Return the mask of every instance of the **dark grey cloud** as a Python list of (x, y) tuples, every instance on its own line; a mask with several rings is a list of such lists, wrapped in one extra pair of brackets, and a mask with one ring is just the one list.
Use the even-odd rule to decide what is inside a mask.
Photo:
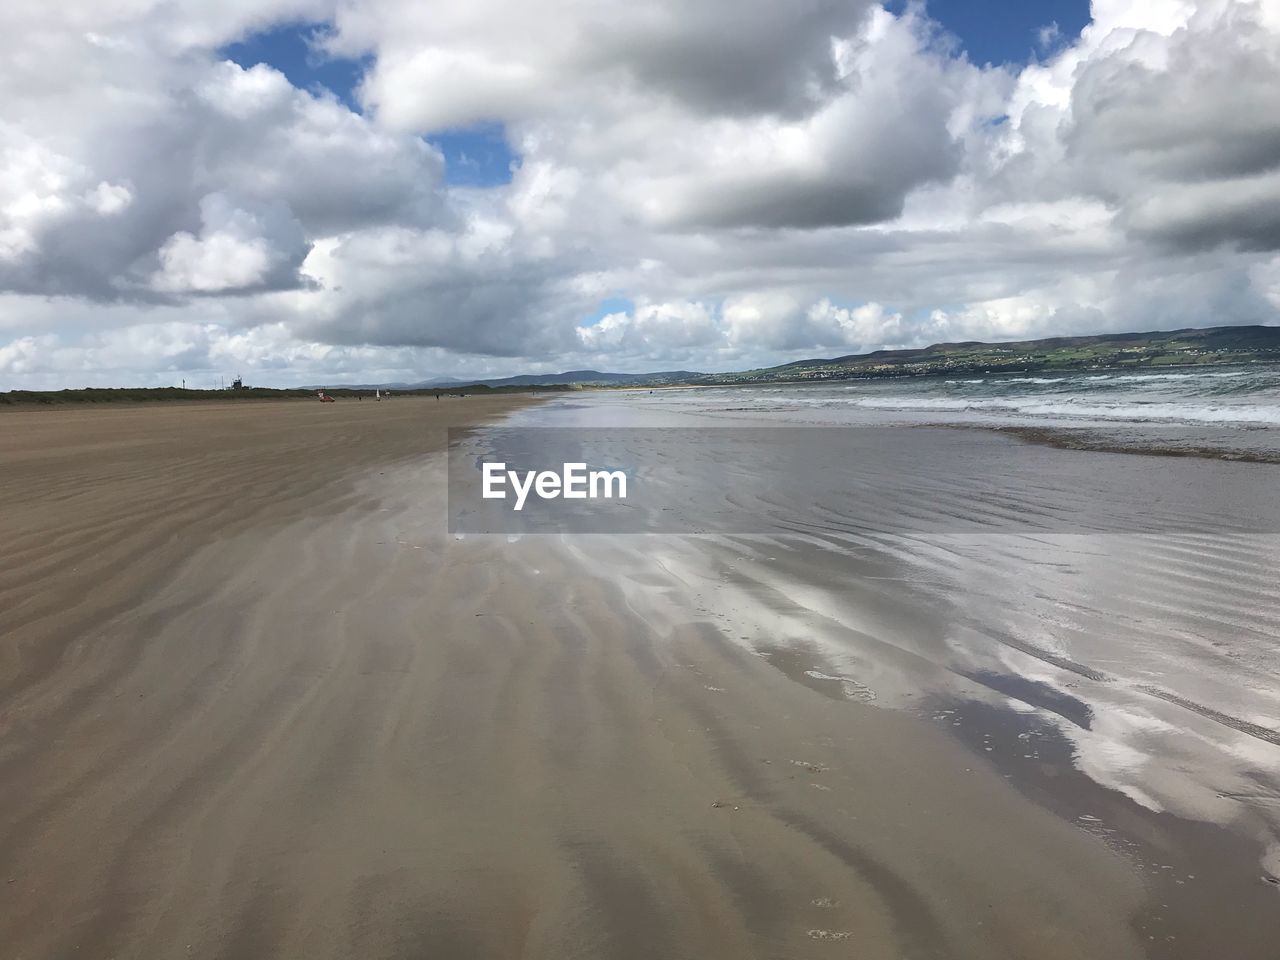
[(1280, 102), (1280, 37), (1262, 20), (1262, 7), (1247, 3), (1223, 4), (1214, 17), (1206, 9), (1201, 20), (1176, 32), (1152, 52), (1152, 39), (1139, 34), (1130, 45), (1086, 62), (1078, 72), (1071, 94), (1071, 120), (1062, 131), (1068, 159), (1082, 184), (1113, 204), (1135, 237), (1181, 249), (1207, 248), (1226, 243), (1247, 250), (1280, 250)]
[(1132, 204), (1125, 209), (1123, 221), (1130, 235), (1160, 247), (1191, 252), (1227, 245), (1242, 251), (1263, 253), (1280, 250), (1280, 175), (1257, 183), (1184, 186), (1168, 184), (1161, 192), (1139, 204)]
[(678, 222), (681, 226), (701, 228), (748, 227), (809, 229), (836, 226), (871, 224), (894, 218), (902, 211), (905, 190), (871, 180), (837, 183), (832, 180), (806, 177), (756, 177), (744, 176), (733, 182), (722, 183), (713, 195), (692, 199)]
[(600, 18), (599, 32), (581, 58), (584, 65), (597, 69), (619, 68), (644, 89), (664, 93), (702, 113), (713, 115), (748, 115), (769, 113), (792, 117), (804, 115), (827, 103), (841, 82), (832, 53), (832, 38), (854, 36), (873, 5), (865, 0), (797, 0), (783, 5), (772, 0), (710, 0), (697, 4), (666, 2), (624, 5), (616, 18)]
[(383, 290), (363, 292), (343, 302), (337, 313), (325, 319), (303, 321), (299, 328), (305, 334), (330, 343), (354, 345), (437, 347), (464, 353), (477, 353), (498, 357), (538, 356), (571, 346), (564, 320), (573, 318), (545, 278), (513, 271), (497, 277), (455, 276), (405, 282)]
[(554, 259), (527, 251), (527, 239), (506, 238), (498, 245), (485, 238), (486, 225), (473, 222), (468, 232), (456, 236), (440, 230), (425, 234), (398, 228), (353, 235), (328, 248), (314, 267), (319, 277), (316, 310), (304, 305), (296, 329), (307, 337), (334, 344), (394, 347), (430, 347), (502, 357), (549, 355), (573, 344), (572, 323), (577, 311), (590, 309), (591, 301), (572, 292), (567, 283), (583, 263), (580, 255)]

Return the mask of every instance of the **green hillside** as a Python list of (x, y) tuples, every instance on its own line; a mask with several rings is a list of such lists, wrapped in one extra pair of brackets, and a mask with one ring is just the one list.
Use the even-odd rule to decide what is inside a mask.
[(866, 354), (800, 361), (775, 367), (727, 374), (706, 375), (699, 383), (746, 383), (1021, 372), (1036, 373), (1108, 368), (1144, 369), (1193, 365), (1215, 365), (1280, 361), (1280, 327), (1238, 326), (1158, 332), (1066, 337), (1003, 343), (964, 342), (939, 344), (919, 349), (877, 351)]

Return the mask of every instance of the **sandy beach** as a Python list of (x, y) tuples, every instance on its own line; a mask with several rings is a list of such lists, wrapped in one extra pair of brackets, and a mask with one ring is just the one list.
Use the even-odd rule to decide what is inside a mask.
[[(1114, 815), (1171, 863), (1227, 863), (1221, 892), (1187, 892), (1208, 906), (1188, 912), (1118, 844), (1069, 820), (1059, 801), (1102, 789), (1090, 783), (1021, 780), (938, 724), (840, 694), (785, 650), (754, 654), (704, 605), (679, 592), (680, 576), (597, 542), (586, 552), (548, 538), (456, 537), (446, 533), (444, 429), (499, 417), (521, 401), (503, 398), (49, 410), (0, 414), (0, 637), (0, 940), (5, 958), (667, 958), (1015, 958), (1271, 956), (1276, 892), (1259, 879), (1254, 849), (1126, 807)], [(771, 586), (821, 582), (821, 558), (796, 552)], [(784, 619), (801, 586), (779, 598), (758, 587), (751, 594)]]

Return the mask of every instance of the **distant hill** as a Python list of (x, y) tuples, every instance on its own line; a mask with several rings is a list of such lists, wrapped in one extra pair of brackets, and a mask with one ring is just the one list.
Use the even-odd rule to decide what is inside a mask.
[[(330, 386), (328, 392), (339, 397), (390, 389), (400, 393), (447, 391), (530, 390), (564, 390), (580, 387), (653, 387), (667, 385), (729, 385), (758, 383), (891, 378), (939, 375), (980, 375), (1004, 373), (1058, 373), (1094, 369), (1155, 369), (1185, 366), (1280, 362), (1280, 327), (1254, 325), (1065, 337), (990, 343), (974, 341), (935, 344), (924, 348), (877, 351), (825, 359), (807, 359), (767, 368), (719, 374), (673, 371), (637, 374), (581, 370), (552, 374), (532, 374), (485, 380), (437, 380), (414, 384), (407, 383)], [(0, 404), (152, 401), (185, 399), (261, 399), (311, 396), (315, 388), (275, 389), (250, 387), (237, 390), (180, 390), (176, 388), (99, 389), (0, 392)]]
[(1255, 325), (1140, 333), (1127, 333), (1051, 338), (1023, 341), (987, 343), (974, 341), (937, 344), (919, 349), (885, 350), (826, 359), (802, 360), (774, 367), (726, 374), (705, 375), (697, 382), (722, 384), (847, 379), (858, 379), (1013, 372), (1069, 372), (1075, 370), (1105, 368), (1143, 369), (1178, 366), (1280, 361), (1280, 328)]
[(1069, 372), (1073, 370), (1101, 368), (1140, 368), (1280, 361), (1280, 328), (1254, 325), (1155, 332), (1106, 334), (991, 343), (976, 341), (941, 343), (914, 349), (884, 350), (825, 359), (808, 359), (761, 369), (713, 374), (685, 371), (627, 374), (582, 370), (550, 375), (526, 375), (481, 381), (439, 381), (415, 386), (428, 389), (450, 389), (475, 384), (496, 387), (569, 385), (587, 387), (647, 387), (678, 384), (709, 385), (848, 379), (872, 379), (917, 376), (1022, 372)]
[(668, 385), (726, 385), (756, 383), (1015, 372), (1061, 372), (1099, 368), (1133, 368), (1280, 361), (1280, 327), (1254, 325), (1153, 332), (1060, 337), (1010, 342), (969, 341), (937, 344), (925, 347), (802, 360), (767, 368), (725, 373), (702, 373), (682, 370), (647, 373), (616, 373), (586, 370), (475, 380), (442, 379), (417, 383), (370, 385), (351, 389), (456, 390), (468, 387), (510, 388), (533, 387), (652, 387)]

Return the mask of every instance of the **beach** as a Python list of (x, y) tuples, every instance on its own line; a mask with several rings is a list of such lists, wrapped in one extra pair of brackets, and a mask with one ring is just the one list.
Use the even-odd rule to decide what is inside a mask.
[[(1012, 533), (1000, 541), (869, 540), (839, 529), (711, 535), (479, 536), (450, 530), (445, 429), (499, 423), (597, 426), (620, 421), (597, 401), (466, 397), (330, 403), (287, 402), (5, 412), (1, 416), (0, 691), (0, 940), (6, 957), (625, 958), (1268, 958), (1280, 929), (1274, 857), (1277, 744), (1268, 739), (1275, 597), (1265, 573), (1276, 545), (1163, 528), (1155, 549)], [(1268, 464), (1212, 462), (1227, 483), (1269, 482)], [(1262, 678), (1246, 710), (1228, 710), (1236, 668)], [(1043, 448), (1055, 457), (1159, 462), (1158, 458)], [(982, 441), (1020, 450), (1021, 439), (971, 430)], [(1163, 615), (1184, 630), (1141, 629)], [(1112, 598), (1107, 586), (1125, 578), (1134, 588)]]

